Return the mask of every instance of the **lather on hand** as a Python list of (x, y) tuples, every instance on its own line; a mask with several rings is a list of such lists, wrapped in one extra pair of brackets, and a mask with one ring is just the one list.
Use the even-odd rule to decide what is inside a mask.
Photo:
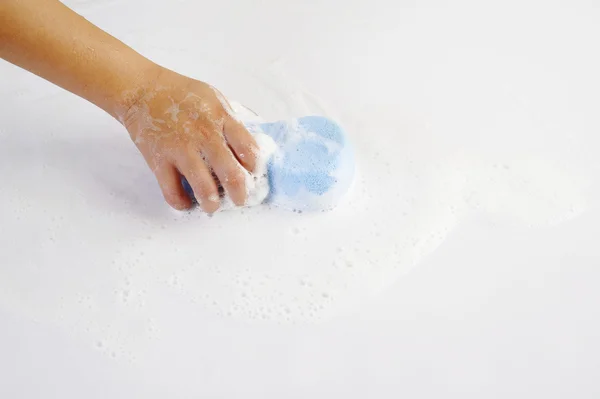
[(234, 119), (228, 111), (227, 102), (219, 92), (206, 83), (183, 76), (152, 62), (71, 10), (57, 0), (1, 0), (0, 5), (0, 57), (84, 98), (103, 109), (123, 124), (155, 175), (167, 202), (176, 209), (186, 209), (193, 205), (180, 183), (182, 174), (188, 180), (203, 210), (212, 213), (219, 208), (220, 203), (215, 176), (236, 205), (243, 205), (247, 197), (244, 168), (252, 173), (256, 162), (256, 143), (244, 126)]

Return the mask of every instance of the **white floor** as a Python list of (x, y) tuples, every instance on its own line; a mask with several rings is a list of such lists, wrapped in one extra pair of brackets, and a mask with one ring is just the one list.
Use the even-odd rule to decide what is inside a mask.
[(122, 128), (93, 106), (4, 62), (0, 65), (0, 397), (7, 398), (493, 398), (600, 398), (600, 248), (600, 191), (600, 103), (599, 6), (593, 1), (506, 1), (502, 2), (454, 1), (314, 0), (310, 1), (240, 0), (217, 1), (69, 0), (71, 7), (152, 59), (178, 71), (209, 82), (270, 121), (316, 113), (332, 116), (345, 127), (356, 149), (359, 176), (347, 201), (331, 214), (298, 214), (263, 208), (207, 217), (197, 212), (179, 214), (167, 208), (152, 177)]

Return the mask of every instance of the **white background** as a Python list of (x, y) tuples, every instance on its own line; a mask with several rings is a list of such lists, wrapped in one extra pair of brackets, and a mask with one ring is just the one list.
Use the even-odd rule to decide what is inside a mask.
[[(371, 133), (377, 143), (411, 141), (411, 114), (435, 131), (432, 136), (445, 144), (475, 142), (492, 147), (521, 147), (521, 152), (548, 154), (570, 162), (587, 179), (585, 208), (562, 223), (511, 224), (476, 213), (462, 218), (438, 248), (386, 289), (320, 321), (287, 323), (228, 317), (182, 305), (166, 297), (153, 298), (162, 334), (143, 347), (142, 362), (115, 357), (96, 347), (94, 338), (49, 321), (30, 309), (43, 308), (39, 296), (25, 307), (7, 300), (0, 308), (0, 397), (7, 398), (339, 398), (566, 398), (600, 398), (600, 271), (598, 187), (600, 142), (598, 121), (600, 9), (594, 1), (445, 2), (441, 1), (193, 1), (71, 1), (67, 3), (87, 18), (155, 60), (184, 73), (194, 74), (196, 59), (253, 71), (276, 70), (289, 76), (327, 104), (357, 143), (369, 142)], [(69, 127), (74, 105), (83, 102), (5, 63), (0, 64), (1, 105), (0, 146), (19, 149), (17, 135), (43, 139), (45, 125)], [(20, 266), (20, 257), (9, 251), (15, 244), (32, 255), (42, 251), (32, 223), (2, 222), (0, 266), (5, 277)], [(98, 125), (118, 133), (119, 127), (88, 105), (80, 105)], [(0, 172), (12, 175), (10, 167), (28, 170), (30, 166), (4, 161)], [(66, 150), (65, 159), (87, 172), (86, 163)], [(68, 199), (56, 192), (53, 197), (33, 199), (58, 205)], [(251, 106), (261, 102), (240, 88), (240, 100)], [(73, 254), (66, 251), (52, 259), (57, 269)], [(276, 107), (267, 109), (265, 118), (278, 118)], [(98, 252), (103, 250), (101, 235), (92, 240)], [(12, 188), (39, 184), (34, 178)], [(33, 284), (58, 284), (60, 277)], [(24, 153), (8, 159), (33, 158)], [(74, 126), (86, 126), (81, 115)], [(89, 273), (102, 274), (100, 265)]]

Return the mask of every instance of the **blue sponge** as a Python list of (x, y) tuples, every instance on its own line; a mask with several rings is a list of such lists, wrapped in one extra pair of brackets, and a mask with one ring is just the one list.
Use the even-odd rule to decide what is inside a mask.
[[(245, 124), (252, 135), (266, 134), (276, 143), (276, 149), (266, 162), (269, 186), (269, 194), (265, 202), (276, 206), (295, 211), (310, 210), (329, 210), (336, 206), (349, 189), (353, 181), (355, 165), (353, 153), (345, 134), (339, 125), (327, 118), (316, 116), (309, 116), (287, 121), (280, 121), (271, 123)], [(182, 184), (193, 199), (193, 191), (184, 178)]]

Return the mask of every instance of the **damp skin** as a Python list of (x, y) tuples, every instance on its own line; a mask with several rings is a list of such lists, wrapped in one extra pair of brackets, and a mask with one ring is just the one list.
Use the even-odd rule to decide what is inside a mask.
[(128, 107), (122, 107), (116, 116), (127, 129), (132, 139), (155, 175), (167, 202), (177, 209), (186, 209), (192, 206), (190, 198), (185, 194), (180, 182), (182, 175), (189, 182), (202, 209), (209, 213), (215, 212), (223, 205), (220, 200), (218, 186), (223, 187), (227, 196), (235, 206), (246, 206), (252, 191), (252, 174), (256, 168), (258, 146), (242, 124), (233, 117), (219, 92), (206, 83), (191, 79), (164, 69), (156, 81), (136, 95), (137, 99)]
[(255, 164), (256, 144), (244, 126), (232, 117), (225, 97), (209, 84), (187, 77), (157, 65), (71, 10), (58, 0), (4, 0), (0, 6), (3, 22), (0, 26), (0, 57), (33, 73), (95, 104), (117, 119), (123, 124), (154, 174), (164, 197), (171, 206), (180, 210), (190, 208), (193, 204), (179, 183), (184, 175), (194, 190), (202, 210), (213, 213), (221, 206), (217, 195), (217, 183), (223, 187), (235, 205), (244, 206), (248, 198), (247, 173), (254, 171)]

